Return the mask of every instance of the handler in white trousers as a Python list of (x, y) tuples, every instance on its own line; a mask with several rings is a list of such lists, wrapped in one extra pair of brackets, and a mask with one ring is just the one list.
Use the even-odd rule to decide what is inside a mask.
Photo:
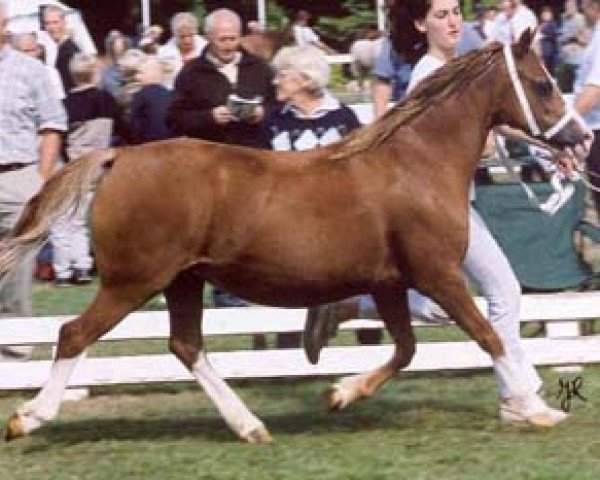
[[(541, 389), (542, 381), (531, 363), (527, 358), (520, 336), (520, 304), (521, 292), (520, 285), (507, 259), (474, 207), (469, 203), (469, 239), (465, 258), (463, 264), (463, 271), (479, 292), (488, 301), (488, 318), (492, 326), (502, 341), (508, 357), (515, 363), (529, 391), (537, 392)], [(409, 92), (421, 81), (441, 67), (454, 56), (462, 27), (462, 14), (457, 0), (435, 0), (423, 18), (414, 19), (415, 39), (420, 37), (427, 41), (427, 51), (414, 66), (408, 88)], [(495, 371), (500, 397), (500, 417), (503, 422), (529, 422), (528, 413), (519, 400), (511, 396), (505, 373), (495, 366)], [(545, 405), (545, 413), (552, 424), (562, 421), (567, 415), (560, 411)], [(471, 183), (470, 201), (474, 200), (474, 187)]]

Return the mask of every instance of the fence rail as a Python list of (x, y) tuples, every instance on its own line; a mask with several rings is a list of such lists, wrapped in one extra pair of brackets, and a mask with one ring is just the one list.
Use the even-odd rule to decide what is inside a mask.
[[(578, 336), (578, 325), (580, 320), (600, 318), (600, 295), (595, 292), (585, 293), (563, 293), (548, 295), (527, 295), (523, 297), (521, 316), (523, 322), (541, 321), (546, 324), (547, 337), (524, 340), (528, 355), (536, 365), (568, 365), (600, 362), (600, 335)], [(223, 378), (256, 378), (322, 376), (356, 373), (371, 369), (388, 359), (392, 351), (392, 345), (332, 347), (324, 349), (319, 365), (310, 365), (301, 349), (215, 352), (209, 354), (210, 361)], [(190, 375), (171, 354), (109, 357), (89, 357), (83, 360), (74, 373), (70, 386), (83, 386), (192, 380)], [(212, 309), (206, 310), (203, 327), (206, 336), (302, 331), (305, 321), (306, 309), (250, 308)], [(415, 356), (407, 371), (421, 371), (484, 368), (492, 366), (489, 357), (472, 341), (418, 342)], [(37, 344), (54, 344), (58, 337), (59, 327), (72, 316), (4, 319), (0, 321), (0, 345)], [(135, 339), (158, 339), (168, 337), (168, 320), (166, 311), (132, 313), (112, 331), (102, 337), (101, 341), (121, 341)], [(48, 360), (19, 362), (0, 362), (0, 390), (39, 388), (47, 378), (52, 363)], [(352, 320), (342, 325), (342, 330), (353, 330), (359, 328), (381, 328), (382, 322), (373, 320)], [(414, 320), (413, 324), (417, 329), (432, 325)], [(485, 302), (478, 298), (477, 303), (481, 310), (485, 310)]]

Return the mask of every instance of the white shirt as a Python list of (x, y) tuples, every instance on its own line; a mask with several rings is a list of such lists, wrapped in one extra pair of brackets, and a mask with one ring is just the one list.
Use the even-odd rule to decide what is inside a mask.
[(511, 18), (508, 18), (504, 12), (499, 13), (496, 18), (491, 40), (496, 40), (506, 44), (511, 44), (518, 40), (524, 31), (529, 28), (533, 34), (538, 24), (536, 16), (529, 8), (524, 5), (519, 5)]
[(323, 117), (329, 112), (337, 110), (341, 108), (341, 104), (339, 100), (333, 96), (330, 92), (326, 90), (321, 100), (320, 104), (311, 114), (307, 115), (290, 103), (286, 103), (281, 109), (282, 112), (291, 111), (297, 118), (306, 119), (315, 119)]
[[(576, 99), (586, 85), (591, 85), (600, 87), (600, 22), (597, 22), (594, 28), (592, 37), (582, 54), (573, 89)], [(584, 117), (589, 128), (593, 130), (600, 130), (600, 102)]]
[(445, 64), (442, 60), (428, 53), (421, 58), (413, 68), (407, 90), (407, 94), (411, 92), (418, 83)]
[(44, 65), (47, 71), (50, 79), (50, 83), (53, 90), (56, 98), (62, 101), (66, 97), (62, 81), (60, 75), (55, 67), (48, 65)]
[(495, 39), (494, 37), (496, 30), (496, 24), (495, 20), (490, 20), (486, 19), (483, 23), (483, 32), (485, 36), (486, 41), (490, 41)]
[[(159, 48), (157, 54), (158, 58), (169, 66), (169, 73), (165, 77), (165, 86), (168, 88), (173, 88), (175, 78), (184, 65), (184, 61), (180, 50), (177, 44), (177, 39), (173, 36), (169, 41)], [(199, 35), (194, 35), (194, 50), (190, 57), (191, 58), (200, 56), (200, 55), (208, 43), (206, 39)]]
[[(409, 84), (407, 88), (407, 95), (411, 92), (417, 84), (447, 63), (428, 53), (421, 58), (414, 67), (411, 76)], [(475, 198), (475, 194), (474, 183), (471, 182), (469, 193), (469, 198), (472, 202)]]
[(526, 6), (522, 4), (517, 7), (511, 20), (513, 37), (514, 41), (518, 40), (524, 31), (529, 28), (533, 35), (538, 25), (538, 21), (533, 11)]
[(320, 40), (318, 36), (309, 26), (293, 25), (293, 33), (295, 42), (298, 46), (302, 46), (313, 45)]

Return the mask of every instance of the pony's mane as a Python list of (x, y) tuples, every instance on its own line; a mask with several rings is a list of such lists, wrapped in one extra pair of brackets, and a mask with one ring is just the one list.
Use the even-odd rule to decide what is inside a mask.
[(495, 55), (502, 50), (501, 44), (495, 42), (484, 48), (453, 59), (430, 75), (416, 86), (409, 96), (388, 111), (382, 118), (370, 125), (355, 131), (341, 142), (340, 149), (333, 157), (334, 159), (345, 158), (373, 148), (379, 146), (394, 134), (396, 130), (411, 121), (434, 105), (438, 104), (451, 96), (490, 70), (495, 64)]

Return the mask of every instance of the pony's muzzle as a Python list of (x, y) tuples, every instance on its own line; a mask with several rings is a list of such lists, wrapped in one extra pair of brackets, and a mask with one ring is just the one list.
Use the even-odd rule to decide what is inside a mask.
[(593, 134), (586, 126), (581, 123), (579, 119), (573, 118), (568, 122), (558, 131), (546, 139), (549, 144), (555, 147), (561, 148), (583, 146), (588, 149), (589, 146), (593, 140)]

